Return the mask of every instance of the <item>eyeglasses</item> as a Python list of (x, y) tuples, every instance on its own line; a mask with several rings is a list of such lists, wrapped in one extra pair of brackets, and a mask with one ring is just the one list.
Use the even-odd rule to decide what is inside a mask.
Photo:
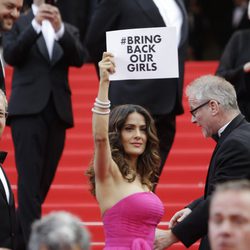
[(5, 120), (8, 116), (8, 112), (2, 111), (0, 111), (0, 119), (5, 118)]
[(208, 104), (210, 101), (209, 99), (207, 102), (206, 100), (206, 102), (191, 110), (190, 111), (191, 114), (195, 119), (196, 115), (196, 111), (201, 108)]

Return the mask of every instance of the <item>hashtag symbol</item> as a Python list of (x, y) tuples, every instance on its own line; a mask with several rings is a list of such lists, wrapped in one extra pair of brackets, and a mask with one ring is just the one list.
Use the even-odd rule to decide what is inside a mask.
[(121, 40), (121, 44), (123, 45), (126, 44), (126, 38), (124, 36)]

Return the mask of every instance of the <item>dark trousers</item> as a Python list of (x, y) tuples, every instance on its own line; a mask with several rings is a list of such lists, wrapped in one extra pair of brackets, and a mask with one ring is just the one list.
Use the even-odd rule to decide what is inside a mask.
[(154, 119), (157, 131), (157, 134), (159, 139), (160, 149), (161, 163), (158, 175), (159, 176), (155, 178), (154, 182), (156, 183), (154, 187), (154, 191), (155, 189), (157, 184), (158, 184), (160, 177), (161, 174), (167, 158), (173, 144), (176, 131), (176, 116), (171, 114), (166, 114), (168, 115), (152, 115)]
[(41, 113), (33, 115), (12, 116), (10, 122), (15, 151), (15, 156), (18, 175), (18, 203), (17, 216), (16, 249), (25, 249), (28, 241), (32, 222), (41, 217), (41, 209), (54, 177), (64, 146), (66, 126), (59, 118), (56, 111), (52, 98), (50, 98), (47, 106)]

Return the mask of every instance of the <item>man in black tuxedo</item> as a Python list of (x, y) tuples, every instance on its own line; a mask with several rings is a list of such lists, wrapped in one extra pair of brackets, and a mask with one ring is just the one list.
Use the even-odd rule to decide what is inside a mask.
[[(7, 155), (7, 152), (0, 152), (0, 249), (13, 249), (14, 240), (15, 224), (15, 207), (14, 196), (12, 192), (11, 187), (3, 168), (1, 165), (4, 161)], [(7, 101), (4, 93), (0, 88), (0, 139), (4, 130), (6, 121), (7, 113)]]
[[(23, 0), (0, 0), (0, 36), (3, 31), (11, 30), (13, 24), (16, 20), (19, 17), (21, 8), (22, 8)], [(2, 89), (5, 93), (5, 87), (4, 70), (2, 60), (0, 55), (0, 63), (1, 61), (0, 68), (0, 89)]]
[[(249, 45), (250, 39), (250, 29), (246, 29), (244, 30), (240, 30), (234, 33), (228, 42), (225, 48), (221, 58), (219, 64), (216, 74), (223, 77), (227, 80), (231, 82), (234, 86), (236, 90), (238, 103), (241, 111), (248, 121), (250, 122), (250, 97), (249, 99), (250, 91), (250, 49)], [(248, 19), (250, 19), (250, 3), (249, 1), (248, 10)]]
[(57, 166), (63, 151), (64, 146), (66, 129), (73, 126), (73, 119), (70, 87), (68, 81), (69, 66), (82, 66), (84, 59), (84, 51), (79, 38), (79, 33), (77, 28), (62, 21), (60, 13), (57, 7), (48, 4), (44, 4), (44, 0), (34, 0), (31, 11), (21, 16), (10, 31), (3, 38), (3, 48), (5, 61), (14, 67), (11, 95), (9, 102), (9, 121), (14, 143), (16, 164), (18, 173), (18, 179), (17, 240), (17, 249), (24, 249), (28, 241), (32, 222), (41, 217), (41, 207), (46, 197), (55, 174)]
[(190, 204), (185, 208), (177, 212), (170, 220), (170, 230), (160, 232), (156, 242), (157, 250), (165, 248), (180, 240), (187, 248), (199, 239), (202, 238), (199, 249), (206, 250), (210, 249), (207, 236), (208, 224), (208, 211), (210, 196), (213, 192), (216, 184), (230, 180), (247, 178), (250, 174), (250, 125), (241, 113), (238, 107), (235, 90), (232, 85), (224, 79), (216, 76), (209, 75), (197, 79), (187, 87), (187, 94), (192, 116), (192, 122), (201, 127), (204, 137), (213, 137), (218, 142), (211, 158), (205, 186), (204, 195)]
[[(90, 55), (90, 59), (94, 62), (97, 68), (99, 60), (101, 60), (103, 51), (106, 51), (106, 42), (105, 31), (138, 28), (149, 28), (156, 27), (175, 26), (177, 29), (178, 53), (179, 57), (179, 78), (163, 79), (129, 80), (117, 81), (111, 84), (109, 94), (112, 106), (129, 103), (141, 105), (150, 111), (155, 121), (159, 139), (160, 139), (160, 147), (162, 162), (159, 177), (166, 159), (173, 143), (176, 129), (176, 115), (183, 114), (182, 96), (184, 69), (184, 63), (188, 30), (187, 23), (187, 15), (184, 4), (182, 0), (176, 0), (166, 1), (166, 3), (152, 0), (101, 0), (97, 5), (92, 17), (86, 37), (86, 44)], [(154, 181), (158, 182), (158, 178)]]
[(234, 86), (236, 90), (239, 105), (241, 112), (245, 115), (246, 119), (250, 122), (250, 101), (249, 97), (250, 93), (250, 49), (249, 45), (250, 39), (250, 29), (246, 29), (244, 30), (240, 30), (234, 33), (230, 39), (227, 44), (220, 60), (219, 65), (216, 71), (216, 74), (226, 79), (231, 82)]

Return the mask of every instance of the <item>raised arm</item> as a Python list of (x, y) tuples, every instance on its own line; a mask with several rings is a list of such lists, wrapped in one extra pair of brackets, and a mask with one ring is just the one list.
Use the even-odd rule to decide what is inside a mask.
[(114, 164), (111, 156), (111, 152), (108, 135), (108, 129), (110, 106), (110, 102), (108, 99), (108, 91), (110, 82), (109, 77), (110, 74), (114, 73), (115, 69), (113, 57), (112, 53), (104, 52), (102, 60), (99, 63), (100, 77), (100, 81), (98, 93), (97, 97), (95, 101), (93, 109), (92, 108), (93, 113), (92, 128), (94, 140), (95, 153), (94, 156), (94, 168), (96, 179), (102, 182), (110, 175), (111, 169)]

